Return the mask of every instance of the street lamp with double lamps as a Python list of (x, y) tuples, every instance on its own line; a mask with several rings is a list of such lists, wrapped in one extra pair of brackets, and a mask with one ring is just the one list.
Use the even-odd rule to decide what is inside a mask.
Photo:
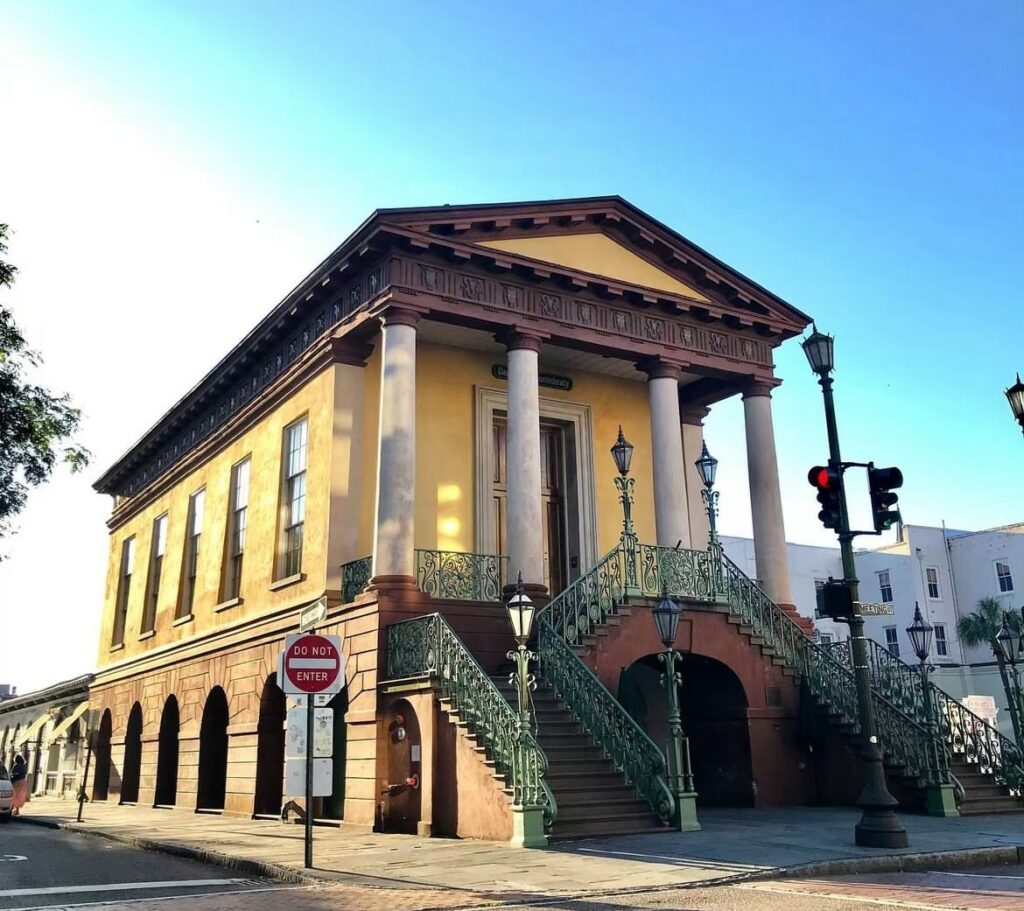
[[(853, 607), (849, 622), (857, 697), (864, 787), (857, 804), (863, 809), (861, 818), (855, 828), (855, 841), (858, 846), (884, 848), (902, 848), (908, 845), (907, 834), (895, 812), (898, 802), (888, 790), (875, 724), (864, 622), (859, 606), (859, 594), (855, 570), (851, 531), (844, 487), (840, 484), (840, 525), (838, 532), (845, 582), (849, 586)], [(841, 477), (842, 466), (833, 395), (834, 338), (817, 330), (814, 325), (812, 334), (802, 341), (802, 346), (811, 368), (818, 376), (823, 395), (829, 447), (829, 465)]]
[(664, 667), (660, 682), (665, 687), (668, 707), (669, 742), (667, 748), (669, 787), (675, 800), (675, 810), (671, 825), (680, 831), (695, 831), (700, 829), (696, 809), (696, 797), (690, 761), (688, 742), (683, 731), (678, 689), (683, 681), (677, 667), (677, 662), (681, 661), (681, 655), (675, 651), (674, 645), (678, 630), (681, 610), (678, 604), (669, 597), (665, 589), (652, 613), (657, 630), (665, 651), (659, 654), (659, 661)]

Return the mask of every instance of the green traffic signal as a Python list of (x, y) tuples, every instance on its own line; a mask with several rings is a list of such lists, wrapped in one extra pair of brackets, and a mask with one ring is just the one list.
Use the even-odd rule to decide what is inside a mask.
[(870, 463), (867, 470), (874, 528), (879, 534), (901, 520), (901, 514), (896, 506), (899, 496), (893, 491), (903, 485), (903, 475), (899, 468), (894, 467), (884, 468), (876, 468)]

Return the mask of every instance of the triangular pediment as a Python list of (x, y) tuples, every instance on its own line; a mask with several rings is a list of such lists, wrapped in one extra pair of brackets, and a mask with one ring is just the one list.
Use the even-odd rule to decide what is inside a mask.
[(518, 254), (553, 265), (559, 265), (635, 285), (659, 290), (709, 303), (709, 298), (693, 287), (684, 283), (641, 257), (627, 247), (601, 232), (594, 232), (478, 241), (480, 246)]

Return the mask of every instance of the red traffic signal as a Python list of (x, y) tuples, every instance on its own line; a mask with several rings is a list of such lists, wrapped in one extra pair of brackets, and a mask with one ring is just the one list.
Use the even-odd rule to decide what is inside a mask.
[(818, 490), (817, 500), (823, 506), (817, 517), (827, 529), (839, 530), (841, 526), (842, 477), (840, 472), (830, 466), (815, 466), (808, 472), (808, 482)]

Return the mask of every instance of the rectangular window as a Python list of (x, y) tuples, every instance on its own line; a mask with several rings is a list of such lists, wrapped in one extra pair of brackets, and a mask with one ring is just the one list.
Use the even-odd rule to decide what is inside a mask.
[(934, 624), (934, 638), (937, 656), (948, 657), (948, 645), (946, 636), (946, 632), (944, 624)]
[(928, 593), (928, 598), (932, 600), (937, 600), (941, 598), (940, 593), (938, 571), (936, 567), (926, 567), (926, 574)]
[(1014, 589), (1011, 572), (1009, 564), (996, 560), (995, 565), (996, 575), (1000, 593), (1012, 592)]
[(123, 645), (134, 560), (135, 546), (135, 540), (134, 536), (125, 540), (122, 545), (120, 568), (118, 582), (116, 608), (112, 636), (112, 646)]
[(823, 633), (819, 634), (819, 644), (826, 645), (833, 643), (833, 634), (828, 634)]
[(897, 636), (897, 629), (894, 627), (887, 627), (884, 629), (887, 648), (894, 657), (899, 657), (899, 646)]
[(881, 571), (877, 573), (880, 591), (881, 603), (891, 603), (893, 599), (890, 577), (889, 571)]
[(154, 630), (162, 573), (162, 566), (166, 549), (167, 527), (168, 517), (166, 513), (154, 520), (152, 538), (150, 567), (147, 590), (146, 605), (144, 610), (140, 633), (146, 633)]
[(279, 577), (287, 577), (301, 573), (306, 487), (307, 441), (308, 420), (304, 418), (285, 429), (284, 444), (282, 507), (282, 535)]
[(247, 514), (251, 460), (247, 458), (233, 466), (229, 496), (229, 508), (225, 570), (225, 575), (222, 595), (224, 601), (239, 598), (247, 524)]
[(183, 568), (183, 584), (176, 619), (191, 615), (194, 599), (200, 552), (200, 545), (204, 515), (205, 490), (202, 489), (192, 494), (189, 500)]

